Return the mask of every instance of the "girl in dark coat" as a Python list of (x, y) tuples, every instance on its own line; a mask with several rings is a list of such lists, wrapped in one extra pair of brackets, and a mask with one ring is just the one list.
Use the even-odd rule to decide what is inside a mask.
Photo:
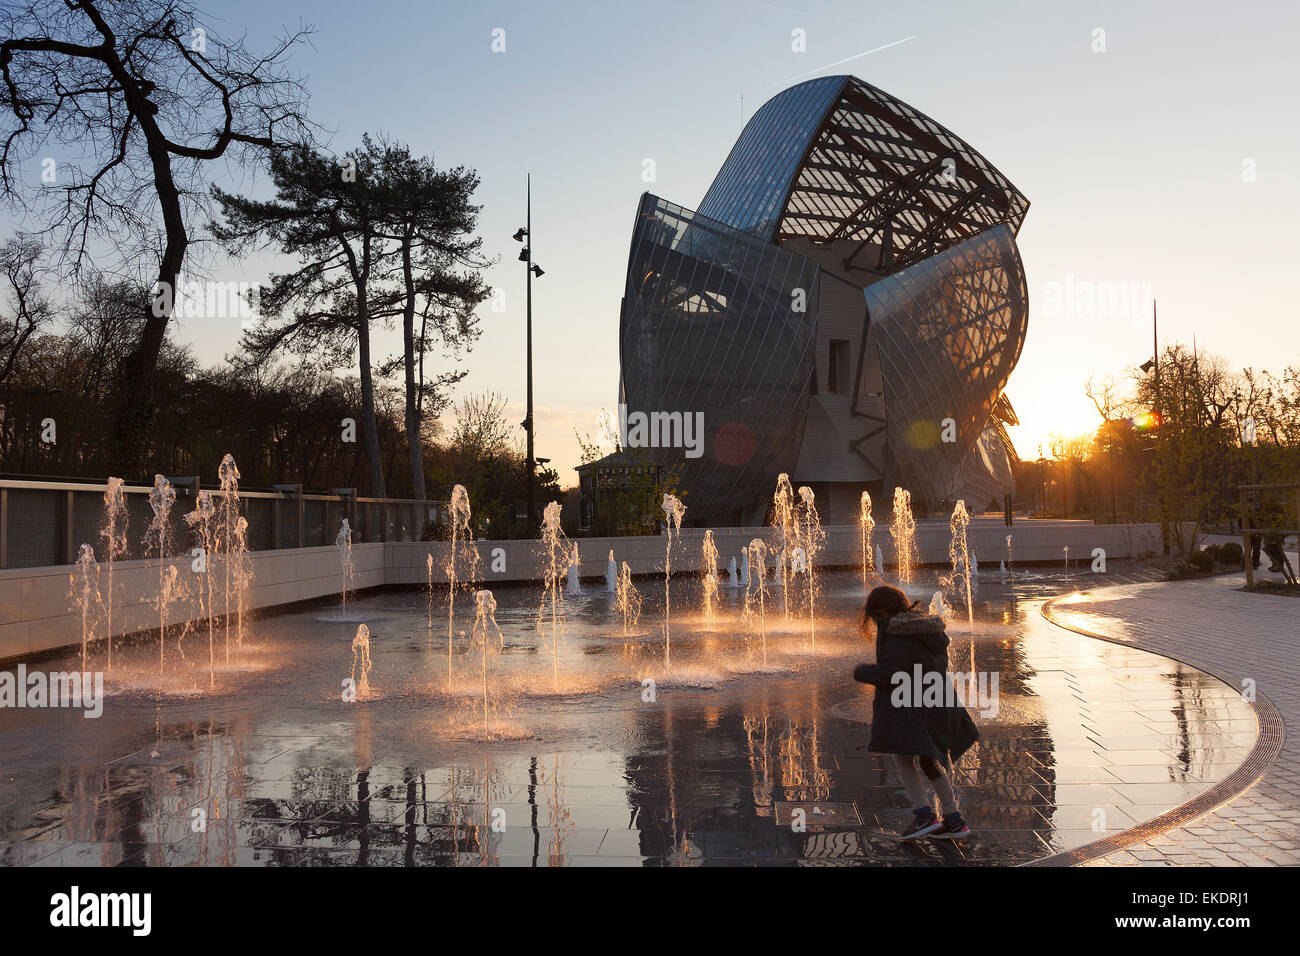
[[(964, 838), (971, 833), (958, 808), (947, 771), (980, 736), (967, 711), (945, 693), (936, 704), (933, 689), (950, 690), (947, 649), (949, 641), (940, 617), (917, 612), (900, 589), (881, 585), (870, 592), (860, 621), (863, 638), (870, 640), (870, 623), (876, 625), (876, 664), (862, 664), (854, 670), (854, 679), (875, 686), (869, 751), (893, 755), (909, 801), (914, 805), (915, 822), (901, 836), (905, 841), (925, 836), (949, 839)], [(917, 759), (940, 800), (944, 818), (936, 816), (931, 798), (927, 797), (916, 767)], [(931, 695), (922, 694), (929, 686)]]

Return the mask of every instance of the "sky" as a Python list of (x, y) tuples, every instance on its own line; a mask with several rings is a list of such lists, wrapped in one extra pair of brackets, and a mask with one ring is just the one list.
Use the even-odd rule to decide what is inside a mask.
[[(504, 310), (482, 309), (481, 333), (455, 397), (492, 390), (506, 396), (522, 422), (524, 390), (524, 268), (511, 235), (524, 221), (525, 176), (532, 173), (534, 258), (547, 274), (533, 285), (537, 448), (571, 485), (580, 451), (573, 431), (595, 434), (599, 414), (617, 405), (619, 306), (637, 198), (646, 189), (689, 208), (696, 207), (749, 116), (780, 89), (816, 75), (853, 73), (928, 114), (971, 143), (1027, 195), (1032, 204), (1018, 239), (1031, 293), (1028, 339), (1006, 391), (1023, 424), (1010, 431), (1021, 456), (1036, 457), (1051, 435), (1090, 432), (1099, 420), (1083, 389), (1090, 377), (1121, 376), (1151, 356), (1150, 298), (1158, 299), (1161, 342), (1192, 341), (1238, 365), (1275, 370), (1300, 361), (1300, 334), (1294, 285), (1300, 212), (1300, 128), (1295, 119), (1297, 4), (1293, 2), (793, 2), (758, 0), (657, 0), (653, 2), (406, 2), (402, 0), (199, 0), (219, 30), (264, 48), (283, 27), (313, 24), (317, 32), (292, 58), (311, 91), (310, 113), (339, 153), (356, 145), (364, 132), (384, 132), (440, 163), (477, 168), (484, 252), (500, 260), (485, 277), (503, 295)], [(236, 347), (238, 320), (195, 320), (183, 321), (177, 334), (212, 364)], [(215, 278), (261, 281), (275, 261), (256, 256), (216, 265)], [(1102, 308), (1089, 307), (1087, 296), (1108, 288), (1133, 293)], [(384, 334), (377, 352), (396, 352), (396, 334)], [(493, 30), (504, 30), (505, 50), (493, 52)], [(805, 50), (792, 49), (794, 30), (804, 31)], [(653, 160), (654, 182), (643, 180), (644, 161)]]

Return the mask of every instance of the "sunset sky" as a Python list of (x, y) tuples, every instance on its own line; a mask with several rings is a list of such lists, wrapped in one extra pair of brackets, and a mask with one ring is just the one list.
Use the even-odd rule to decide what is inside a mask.
[[(332, 149), (346, 151), (367, 131), (383, 131), (446, 164), (478, 168), (485, 250), (500, 260), (487, 279), (505, 293), (505, 312), (483, 311), (483, 331), (459, 394), (496, 390), (521, 408), (524, 395), (523, 272), (511, 234), (523, 223), (525, 174), (533, 173), (534, 258), (548, 273), (534, 284), (538, 455), (552, 459), (567, 486), (579, 454), (573, 431), (595, 432), (598, 413), (616, 403), (618, 310), (637, 198), (644, 189), (695, 208), (748, 117), (779, 89), (816, 75), (852, 72), (934, 117), (983, 152), (1033, 203), (1019, 238), (1030, 289), (1029, 339), (1007, 391), (1024, 424), (1011, 432), (1020, 454), (1034, 458), (1049, 434), (1090, 431), (1098, 421), (1082, 390), (1089, 376), (1118, 375), (1151, 356), (1149, 294), (1159, 300), (1162, 341), (1192, 341), (1241, 365), (1274, 369), (1300, 361), (1300, 326), (1294, 294), (1300, 197), (1300, 143), (1289, 64), (1300, 22), (1295, 3), (984, 2), (977, 4), (659, 0), (651, 3), (474, 3), (204, 0), (225, 34), (248, 33), (253, 48), (265, 46), (280, 25), (315, 24), (317, 33), (293, 58), (312, 91), (311, 114), (333, 133)], [(234, 349), (238, 321), (189, 320), (178, 333), (209, 363)], [(1103, 282), (1135, 288), (1139, 303), (1115, 314), (1080, 315), (1063, 301), (1067, 290), (1086, 295)], [(263, 279), (271, 260), (255, 258), (217, 267), (217, 278)], [(493, 28), (505, 29), (506, 52), (491, 52)], [(790, 49), (795, 28), (806, 32), (806, 53)], [(641, 179), (646, 159), (654, 160), (656, 181)], [(379, 354), (397, 350), (391, 334)], [(1092, 51), (1102, 29), (1106, 51)]]

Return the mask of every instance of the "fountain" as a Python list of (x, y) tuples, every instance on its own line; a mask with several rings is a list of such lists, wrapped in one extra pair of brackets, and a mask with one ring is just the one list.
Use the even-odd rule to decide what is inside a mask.
[(878, 573), (883, 574), (884, 564), (883, 554), (878, 543), (874, 546), (875, 562), (874, 566)]
[[(753, 554), (752, 566), (758, 571), (755, 577), (757, 583), (756, 592), (758, 600), (758, 617), (760, 630), (763, 670), (767, 669), (768, 664), (766, 638), (765, 613), (766, 585), (766, 563), (767, 545), (762, 539), (754, 538), (746, 550), (746, 555)], [(751, 613), (750, 591), (746, 590), (745, 610), (747, 615)]]
[(862, 562), (862, 573), (864, 589), (864, 594), (869, 593), (868, 577), (870, 572), (874, 570), (872, 559), (872, 536), (875, 523), (872, 513), (872, 502), (869, 492), (864, 490), (861, 494), (860, 503), (859, 526), (860, 531)]
[(214, 686), (215, 654), (215, 621), (214, 592), (210, 564), (214, 550), (216, 505), (210, 492), (201, 489), (196, 495), (194, 510), (184, 516), (190, 526), (201, 551), (201, 578), (198, 590), (200, 605), (207, 619), (209, 643), (209, 687)]
[(555, 689), (559, 687), (558, 672), (559, 625), (562, 609), (560, 581), (563, 573), (561, 569), (567, 567), (569, 550), (567, 539), (561, 527), (561, 504), (553, 500), (545, 505), (541, 527), (542, 555), (544, 570), (544, 590), (543, 599), (538, 611), (537, 624), (539, 632), (544, 628), (548, 600), (550, 604), (550, 620), (553, 663), (553, 678)]
[(918, 561), (917, 546), (915, 535), (916, 524), (912, 513), (910, 492), (902, 488), (894, 488), (893, 517), (891, 529), (895, 550), (898, 580), (903, 584), (910, 583)]
[(630, 626), (635, 626), (639, 620), (642, 604), (642, 598), (633, 583), (630, 568), (627, 562), (623, 562), (617, 578), (616, 591), (616, 605), (623, 619), (623, 633), (626, 638)]
[(249, 575), (247, 564), (246, 530), (247, 524), (242, 515), (238, 493), (239, 472), (232, 455), (226, 454), (220, 464), (218, 472), (220, 495), (217, 505), (217, 519), (214, 544), (223, 557), (224, 581), (223, 602), (226, 665), (229, 665), (232, 593), (235, 601), (236, 643), (242, 646), (242, 611)]
[[(455, 597), (459, 579), (463, 588), (475, 582), (480, 575), (480, 562), (477, 548), (473, 544), (471, 525), (471, 510), (468, 492), (462, 484), (453, 485), (448, 507), (451, 530), (451, 539), (447, 562), (444, 568), (448, 581), (448, 643), (447, 658), (448, 688), (453, 681), (453, 653), (455, 640), (454, 623)], [(464, 574), (458, 579), (458, 556), (462, 556)]]
[(751, 563), (749, 550), (746, 548), (742, 550), (742, 564), (740, 572), (740, 584), (748, 591), (751, 581)]
[(432, 616), (434, 587), (433, 575), (434, 571), (434, 561), (432, 551), (426, 557), (426, 608), (427, 632), (431, 634), (433, 626)]
[(1070, 550), (1068, 545), (1063, 547), (1064, 561), (1064, 570), (1066, 586), (1069, 586), (1070, 563), (1069, 554)]
[(607, 593), (616, 594), (618, 582), (618, 571), (612, 548), (608, 554), (605, 578), (606, 582), (606, 589)]
[(1008, 534), (1005, 539), (1007, 551), (1006, 568), (1008, 576), (1008, 580), (1014, 580), (1013, 549), (1013, 535)]
[(703, 596), (703, 612), (707, 625), (712, 626), (714, 619), (719, 585), (718, 564), (719, 557), (712, 530), (705, 530), (702, 548)]
[(581, 596), (583, 592), (580, 581), (581, 561), (578, 545), (575, 541), (572, 546), (572, 554), (567, 572), (566, 593), (571, 596)]
[(341, 576), (341, 607), (345, 618), (346, 614), (349, 593), (352, 587), (354, 576), (354, 569), (351, 538), (352, 530), (347, 519), (342, 517), (340, 527), (335, 543), (340, 558)]
[(973, 682), (975, 672), (973, 626), (973, 607), (972, 586), (973, 564), (968, 542), (968, 530), (970, 519), (964, 500), (960, 499), (956, 503), (950, 521), (951, 538), (949, 551), (954, 585), (960, 580), (964, 588), (968, 622), (968, 632), (970, 644), (970, 675)]
[(671, 550), (674, 533), (679, 539), (681, 522), (686, 509), (679, 499), (673, 495), (664, 493), (661, 507), (665, 514), (667, 536), (665, 558), (665, 600), (664, 623), (665, 645), (665, 671), (671, 671), (671, 625), (670, 604)]
[(788, 475), (782, 472), (778, 477), (777, 487), (773, 499), (773, 525), (781, 531), (781, 555), (779, 569), (782, 591), (784, 618), (788, 621), (790, 617), (788, 594), (789, 563), (788, 558), (792, 547), (798, 536), (798, 530), (795, 521), (795, 509), (793, 492)]
[(946, 623), (951, 619), (951, 613), (947, 606), (944, 598), (942, 589), (935, 591), (929, 603), (928, 610), (929, 614), (941, 618)]
[(804, 551), (809, 607), (810, 641), (811, 649), (815, 652), (816, 647), (815, 636), (816, 558), (825, 537), (815, 505), (815, 495), (809, 486), (801, 486), (798, 493), (801, 500), (800, 513), (802, 520), (799, 533)]
[(371, 693), (368, 676), (372, 668), (370, 649), (370, 633), (368, 627), (364, 624), (360, 624), (351, 645), (353, 658), (352, 665), (351, 678), (355, 692), (355, 700), (369, 699)]
[[(476, 615), (471, 638), (471, 652), (476, 646), (479, 650), (480, 658), (484, 737), (490, 737), (489, 725), (491, 709), (488, 675), (489, 670), (488, 662), (494, 643), (497, 654), (504, 648), (504, 636), (495, 619), (497, 603), (491, 591), (484, 589), (475, 592)], [(495, 630), (496, 642), (490, 640)]]
[(107, 568), (107, 596), (104, 602), (106, 619), (107, 655), (107, 669), (112, 670), (113, 631), (112, 616), (115, 596), (114, 585), (114, 564), (117, 558), (124, 557), (127, 552), (127, 529), (129, 521), (129, 513), (125, 503), (122, 478), (109, 477), (103, 497), (104, 505), (104, 523), (99, 533), (104, 540), (104, 555)]
[(160, 662), (160, 675), (165, 668), (165, 642), (168, 608), (177, 591), (178, 573), (176, 567), (167, 563), (171, 531), (171, 511), (176, 499), (176, 490), (165, 477), (159, 474), (155, 478), (153, 489), (149, 494), (149, 503), (153, 516), (146, 532), (146, 551), (151, 544), (150, 535), (159, 559), (157, 601), (159, 613)]
[(81, 670), (83, 674), (87, 673), (87, 656), (88, 644), (93, 638), (93, 623), (91, 616), (93, 605), (101, 601), (98, 586), (100, 570), (91, 544), (81, 544), (73, 573), (69, 575), (69, 596), (78, 607), (81, 621)]
[(737, 564), (735, 556), (733, 554), (729, 560), (728, 568), (729, 582), (729, 587), (734, 589), (739, 587)]
[(236, 630), (237, 646), (242, 650), (245, 631), (244, 618), (253, 576), (251, 564), (248, 555), (248, 521), (241, 513), (235, 522), (230, 551), (226, 559), (234, 564), (236, 596)]

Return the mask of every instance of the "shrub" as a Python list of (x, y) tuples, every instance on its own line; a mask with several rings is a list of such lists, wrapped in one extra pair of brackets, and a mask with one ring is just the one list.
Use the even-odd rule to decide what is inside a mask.
[(1207, 546), (1203, 549), (1204, 553), (1210, 556), (1212, 560), (1218, 563), (1223, 563), (1220, 554), (1221, 546), (1217, 544), (1212, 544)]
[(1222, 564), (1229, 566), (1243, 567), (1243, 553), (1241, 545), (1236, 542), (1228, 542), (1220, 547), (1217, 560)]
[(1187, 557), (1186, 563), (1200, 572), (1207, 573), (1214, 571), (1214, 559), (1210, 554), (1204, 551), (1191, 552)]

